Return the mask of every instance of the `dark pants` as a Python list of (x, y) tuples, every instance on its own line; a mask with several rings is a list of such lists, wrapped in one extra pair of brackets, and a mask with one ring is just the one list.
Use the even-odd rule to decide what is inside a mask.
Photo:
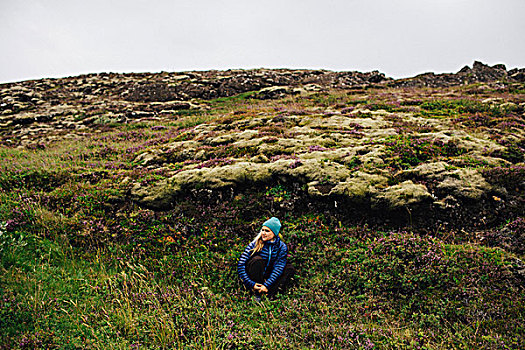
[[(259, 256), (254, 256), (247, 261), (246, 266), (246, 270), (248, 275), (254, 282), (263, 284), (270, 275), (271, 275), (272, 269), (269, 269), (264, 273), (267, 261)], [(268, 293), (267, 294), (269, 298), (273, 298), (277, 292), (284, 292), (285, 288), (289, 285), (290, 280), (295, 273), (295, 268), (288, 261), (281, 275), (268, 289)]]

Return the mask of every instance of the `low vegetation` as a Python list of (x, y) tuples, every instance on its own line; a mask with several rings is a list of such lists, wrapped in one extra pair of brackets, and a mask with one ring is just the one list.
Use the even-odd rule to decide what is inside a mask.
[[(440, 90), (425, 88), (365, 88), (297, 94), (274, 100), (260, 100), (252, 93), (199, 101), (209, 109), (179, 111), (167, 119), (94, 125), (81, 137), (62, 141), (37, 140), (19, 148), (4, 142), (0, 152), (0, 349), (154, 349), (189, 348), (219, 349), (294, 348), (337, 349), (519, 349), (525, 346), (525, 249), (523, 135), (523, 87), (504, 90), (483, 89), (474, 96), (465, 93), (479, 85)], [(275, 300), (252, 301), (236, 276), (236, 262), (247, 243), (256, 235), (262, 221), (273, 214), (283, 221), (282, 237), (289, 247), (289, 259), (298, 270), (291, 287)], [(137, 200), (132, 191), (139, 187), (148, 192), (177, 176), (232, 166), (248, 160), (254, 164), (285, 164), (282, 174), (264, 183), (248, 183), (209, 189), (205, 181), (174, 195), (169, 207), (155, 209)], [(361, 197), (334, 192), (343, 184), (356, 191), (360, 181), (368, 186)], [(404, 197), (393, 209), (373, 200), (386, 194)], [(317, 179), (303, 171), (313, 158), (326, 173)], [(422, 201), (412, 203), (408, 188), (423, 190)], [(273, 121), (267, 125), (249, 124), (259, 117)], [(246, 144), (230, 138), (243, 134)], [(264, 139), (262, 143), (250, 144), (252, 139)], [(337, 179), (338, 173), (353, 181)]]

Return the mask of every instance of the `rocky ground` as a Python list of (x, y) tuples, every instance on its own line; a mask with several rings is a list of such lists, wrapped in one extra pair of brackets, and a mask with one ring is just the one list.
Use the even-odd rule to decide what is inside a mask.
[(388, 80), (383, 74), (376, 72), (369, 73), (292, 70), (231, 70), (225, 71), (144, 74), (124, 74), (104, 73), (57, 79), (46, 79), (1, 85), (0, 96), (2, 102), (0, 108), (3, 143), (7, 145), (26, 145), (36, 140), (42, 142), (55, 140), (61, 137), (76, 137), (92, 127), (109, 123), (125, 123), (156, 119), (172, 119), (177, 110), (200, 110), (209, 108), (205, 101), (222, 97), (228, 97), (247, 92), (260, 91), (260, 98), (272, 98), (289, 93), (299, 93), (303, 91), (364, 86)]
[(278, 203), (283, 210), (315, 205), (348, 218), (376, 217), (390, 221), (436, 223), (491, 223), (522, 212), (524, 179), (523, 156), (524, 145), (525, 69), (506, 70), (504, 65), (488, 66), (476, 61), (472, 68), (466, 67), (454, 74), (423, 74), (409, 79), (393, 80), (376, 71), (368, 73), (297, 70), (245, 70), (144, 74), (121, 74), (107, 73), (6, 84), (0, 86), (0, 138), (4, 147), (44, 148), (55, 142), (88, 138), (128, 125), (147, 125), (159, 131), (178, 122), (175, 137), (134, 149), (134, 167), (163, 173), (157, 180), (145, 182), (127, 178), (129, 198), (143, 206), (159, 210), (169, 209), (177, 199), (190, 193), (197, 196), (232, 196), (254, 187), (287, 188), (288, 192)]

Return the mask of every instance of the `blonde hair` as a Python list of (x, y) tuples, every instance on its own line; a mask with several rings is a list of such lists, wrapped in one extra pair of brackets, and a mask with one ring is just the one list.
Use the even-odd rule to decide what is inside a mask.
[(251, 256), (252, 256), (256, 253), (262, 250), (264, 243), (262, 239), (262, 235), (260, 231), (251, 243), (255, 242), (255, 245), (253, 249), (252, 250)]

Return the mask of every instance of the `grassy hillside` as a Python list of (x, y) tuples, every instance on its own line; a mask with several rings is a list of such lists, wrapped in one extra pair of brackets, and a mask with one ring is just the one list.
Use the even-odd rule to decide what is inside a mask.
[[(318, 348), (325, 349), (442, 349), (455, 348), (516, 349), (525, 347), (525, 246), (523, 137), (525, 84), (499, 82), (441, 88), (381, 86), (331, 90), (289, 92), (263, 100), (255, 91), (211, 99), (192, 99), (193, 104), (202, 106), (118, 121), (114, 112), (99, 108), (53, 117), (53, 130), (44, 130), (49, 121), (7, 123), (2, 133), (0, 179), (0, 348), (121, 349), (175, 348), (272, 349)], [(290, 249), (289, 259), (298, 270), (293, 287), (274, 301), (253, 302), (237, 280), (236, 261), (263, 221), (274, 214), (283, 222), (282, 237)], [(60, 118), (85, 125), (64, 133)], [(21, 129), (35, 131), (20, 141)]]

